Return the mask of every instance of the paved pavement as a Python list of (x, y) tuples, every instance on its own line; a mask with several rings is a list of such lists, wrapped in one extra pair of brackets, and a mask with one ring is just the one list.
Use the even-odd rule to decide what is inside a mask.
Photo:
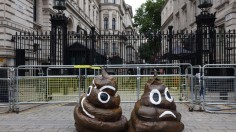
[[(39, 106), (23, 111), (18, 114), (14, 113), (10, 113), (0, 114), (0, 132), (75, 132), (73, 113), (74, 105), (76, 104), (47, 104)], [(177, 104), (177, 109), (182, 115), (182, 121), (185, 125), (184, 132), (236, 132), (236, 114), (212, 114), (204, 112), (189, 112), (188, 107), (184, 104)], [(123, 113), (129, 120), (130, 112), (133, 108), (133, 103), (122, 103), (121, 105), (123, 110)]]

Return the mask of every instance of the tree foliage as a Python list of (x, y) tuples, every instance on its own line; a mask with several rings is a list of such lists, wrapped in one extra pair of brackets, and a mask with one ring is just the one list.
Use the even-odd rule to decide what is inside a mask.
[(157, 35), (156, 36), (152, 36), (148, 38), (147, 43), (143, 43), (139, 48), (139, 52), (140, 58), (145, 60), (145, 62), (150, 63), (156, 63), (157, 61), (157, 54), (159, 50), (160, 52), (161, 44), (161, 36)]
[(137, 26), (139, 30), (139, 32), (145, 34), (148, 40), (147, 39), (147, 43), (142, 44), (139, 48), (140, 57), (141, 59), (145, 59), (146, 62), (151, 63), (155, 63), (157, 57), (157, 53), (160, 49), (161, 43), (160, 38), (155, 34), (160, 31), (161, 25), (161, 13), (164, 3), (165, 5), (165, 0), (148, 0), (140, 6), (136, 11), (136, 15), (134, 16), (134, 20), (135, 26)]
[(140, 6), (136, 11), (136, 15), (134, 16), (134, 20), (135, 26), (138, 26), (140, 32), (143, 33), (153, 32), (158, 32), (160, 30), (161, 26), (161, 13), (164, 3), (165, 5), (165, 0), (148, 0)]

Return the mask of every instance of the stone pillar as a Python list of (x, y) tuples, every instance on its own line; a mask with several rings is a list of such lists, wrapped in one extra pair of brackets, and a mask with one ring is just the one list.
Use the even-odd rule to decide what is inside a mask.
[(100, 23), (100, 28), (104, 30), (104, 14), (102, 10), (101, 14)]
[(119, 25), (118, 27), (119, 23), (119, 19), (118, 21), (119, 17), (119, 14), (120, 13), (116, 12), (116, 30), (119, 30)]
[(108, 21), (109, 25), (109, 29), (108, 27), (109, 30), (112, 29), (112, 11), (109, 11), (109, 23)]
[(42, 10), (43, 5), (42, 0), (38, 0), (37, 3), (36, 7), (37, 5), (36, 10), (37, 13), (36, 18), (36, 22), (40, 24), (44, 24), (43, 23), (42, 15), (43, 17), (42, 13), (43, 15)]

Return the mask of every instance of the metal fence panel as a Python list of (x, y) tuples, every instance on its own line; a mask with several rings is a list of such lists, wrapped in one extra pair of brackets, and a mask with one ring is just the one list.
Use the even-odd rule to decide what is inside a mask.
[[(154, 69), (156, 69), (160, 72), (158, 76), (169, 89), (176, 102), (190, 102), (192, 108), (196, 105), (203, 105), (203, 109), (208, 112), (223, 111), (231, 111), (236, 109), (236, 64), (209, 64), (202, 66), (196, 66), (192, 67), (191, 64), (146, 64), (142, 65), (138, 64), (131, 64), (127, 65), (123, 64), (124, 65), (96, 65), (92, 67), (102, 67), (106, 69), (106, 71), (117, 79), (118, 87), (118, 93), (121, 98), (121, 102), (130, 102), (128, 103), (136, 102), (141, 97), (144, 90), (144, 87), (148, 79), (152, 78)], [(5, 108), (17, 111), (23, 107), (21, 104), (29, 105), (30, 104), (52, 103), (69, 102), (77, 102), (82, 94), (87, 92), (88, 88), (92, 83), (93, 79), (100, 74), (99, 70), (84, 67), (82, 70), (80, 66), (69, 65), (67, 66), (60, 65), (62, 66), (39, 65), (41, 66), (19, 66), (16, 70), (12, 68), (0, 68), (0, 85), (1, 103), (0, 108)], [(229, 74), (215, 74), (213, 70), (217, 69), (219, 73), (227, 71), (233, 71), (232, 76), (226, 76)], [(24, 76), (18, 74), (22, 69), (25, 73)], [(36, 70), (41, 71), (35, 74)], [(226, 69), (234, 69), (232, 70), (224, 70)], [(166, 73), (161, 71), (166, 70)], [(182, 72), (184, 68), (185, 73)]]
[(222, 64), (211, 64), (213, 65), (208, 64), (203, 67), (204, 74), (208, 69), (217, 68), (221, 71), (225, 71), (225, 70), (230, 68), (234, 70), (233, 75), (235, 76), (226, 76), (228, 75), (216, 76), (205, 75), (203, 76), (204, 96), (204, 107), (207, 112), (224, 112), (236, 113), (236, 75), (236, 66), (235, 64), (229, 65), (231, 64), (226, 65)]
[[(113, 71), (111, 70), (112, 68), (114, 72), (117, 76), (118, 75), (119, 81), (122, 80), (122, 83), (119, 83), (118, 93), (122, 93), (121, 97), (121, 101), (124, 102), (136, 102), (142, 95), (143, 94), (145, 85), (148, 79), (152, 78), (154, 74), (154, 69), (158, 70), (159, 74), (158, 77), (162, 80), (163, 84), (167, 86), (169, 88), (170, 92), (175, 99), (176, 102), (189, 102), (189, 99), (191, 87), (191, 78), (187, 78), (187, 76), (182, 71), (183, 68), (190, 67), (190, 72), (192, 75), (191, 64), (142, 64), (144, 65), (136, 64), (131, 64), (129, 65), (107, 65), (105, 66), (109, 71)], [(121, 74), (120, 76), (118, 71), (122, 71), (122, 76)], [(166, 74), (165, 69), (168, 72), (171, 74)]]
[[(25, 76), (20, 76), (23, 74), (17, 74), (17, 92), (16, 97), (17, 101), (16, 108), (18, 110), (23, 109), (24, 105), (31, 104), (51, 103), (68, 102), (77, 102), (82, 94), (86, 93), (94, 78), (98, 75), (100, 75), (99, 70), (84, 68), (73, 66), (47, 66), (20, 66), (17, 68), (17, 72), (23, 70), (26, 72)], [(189, 102), (189, 98), (191, 89), (191, 78), (187, 78), (185, 74), (181, 73), (182, 66), (191, 67), (191, 64), (174, 64), (144, 65), (135, 65), (114, 65), (92, 66), (95, 67), (104, 67), (106, 71), (117, 79), (118, 87), (118, 93), (121, 98), (121, 102), (136, 102), (141, 96), (144, 90), (144, 87), (147, 80), (153, 77), (153, 70), (155, 69), (166, 68), (175, 74), (168, 74), (160, 73), (158, 76), (169, 89), (176, 102)], [(37, 69), (42, 74), (32, 74)], [(72, 72), (72, 75), (68, 74)]]
[(189, 109), (189, 111), (194, 111), (192, 110), (199, 111), (203, 111), (203, 106), (202, 102), (204, 97), (203, 90), (202, 81), (201, 76), (202, 78), (202, 67), (199, 65), (197, 65), (192, 67), (192, 73), (190, 72), (190, 68), (186, 68), (185, 73), (187, 77), (187, 79), (186, 80), (191, 83), (189, 83), (191, 86), (190, 93), (188, 97), (189, 97), (190, 104)]
[(12, 68), (4, 67), (0, 67), (0, 113), (3, 113), (8, 112), (12, 110), (12, 104), (14, 100), (13, 97), (13, 90), (15, 85), (13, 84), (15, 84), (14, 75), (14, 69)]

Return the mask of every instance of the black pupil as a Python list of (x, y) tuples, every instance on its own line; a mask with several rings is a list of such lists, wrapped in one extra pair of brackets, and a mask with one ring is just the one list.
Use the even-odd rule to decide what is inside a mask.
[(171, 98), (170, 94), (167, 90), (167, 97), (170, 98)]
[(87, 92), (88, 95), (90, 92), (91, 87), (90, 86)]
[(156, 93), (154, 93), (153, 96), (153, 100), (157, 102), (159, 101), (159, 95)]
[(100, 96), (101, 100), (106, 101), (108, 99), (108, 95), (104, 93), (101, 93)]

